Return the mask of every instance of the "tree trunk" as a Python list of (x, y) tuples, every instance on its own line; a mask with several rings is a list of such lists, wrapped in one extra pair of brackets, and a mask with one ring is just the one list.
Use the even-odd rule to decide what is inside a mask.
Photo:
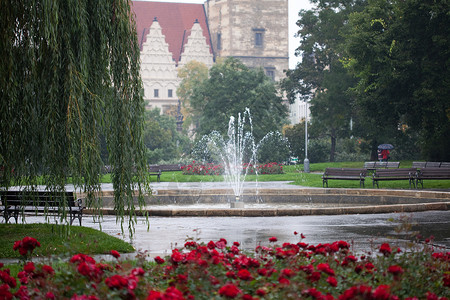
[(377, 145), (377, 141), (375, 140), (373, 140), (371, 146), (371, 151), (370, 160), (372, 161), (376, 161), (378, 160)]
[(331, 140), (330, 157), (330, 162), (334, 162), (335, 160), (336, 142), (336, 133), (335, 135), (336, 130), (334, 129), (332, 129), (331, 132)]

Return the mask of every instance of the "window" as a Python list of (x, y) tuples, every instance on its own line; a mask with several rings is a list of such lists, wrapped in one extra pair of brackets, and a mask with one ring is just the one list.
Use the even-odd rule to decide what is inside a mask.
[(217, 50), (222, 50), (221, 35), (221, 33), (217, 33)]
[(263, 40), (262, 33), (260, 32), (256, 32), (255, 35), (255, 46), (260, 47), (263, 45)]
[(266, 77), (267, 76), (273, 81), (275, 81), (275, 68), (271, 67), (266, 67), (265, 70)]
[(154, 98), (158, 98), (159, 96), (159, 90), (158, 89), (154, 89)]
[(254, 43), (255, 47), (263, 47), (264, 43), (264, 35), (265, 29), (261, 28), (255, 28), (253, 29), (254, 35)]
[(173, 97), (173, 90), (172, 89), (168, 89), (168, 97), (171, 98)]

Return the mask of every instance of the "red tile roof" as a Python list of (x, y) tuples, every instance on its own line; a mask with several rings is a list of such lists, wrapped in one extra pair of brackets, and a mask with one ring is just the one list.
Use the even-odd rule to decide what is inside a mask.
[(144, 42), (155, 17), (156, 17), (162, 29), (162, 33), (165, 35), (166, 41), (169, 45), (169, 50), (173, 55), (173, 59), (178, 63), (182, 52), (182, 48), (186, 43), (191, 29), (196, 19), (199, 21), (201, 27), (212, 54), (210, 39), (205, 10), (202, 4), (173, 3), (163, 2), (137, 1), (132, 1), (132, 8), (135, 14), (136, 28), (141, 49)]

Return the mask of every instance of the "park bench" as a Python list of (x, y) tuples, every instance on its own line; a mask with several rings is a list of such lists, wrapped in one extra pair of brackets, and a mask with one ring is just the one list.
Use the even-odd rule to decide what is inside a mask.
[(379, 169), (375, 170), (375, 171), (372, 178), (373, 182), (373, 187), (377, 186), (378, 189), (379, 187), (379, 181), (387, 181), (404, 180), (408, 180), (409, 182), (409, 186), (414, 185), (415, 183), (417, 169), (415, 168), (401, 168), (397, 169)]
[(360, 182), (360, 186), (364, 187), (364, 183), (367, 170), (366, 169), (352, 168), (326, 168), (324, 173), (322, 177), (323, 181), (323, 187), (327, 186), (328, 188), (328, 180), (359, 180)]
[(153, 176), (157, 176), (157, 182), (160, 182), (160, 177), (162, 172), (175, 171), (181, 171), (181, 164), (166, 164), (164, 165), (149, 165), (148, 170), (148, 175)]
[(78, 219), (81, 227), (83, 212), (82, 200), (80, 199), (75, 200), (75, 196), (74, 192), (61, 192), (39, 191), (34, 191), (30, 192), (24, 191), (0, 191), (0, 202), (1, 200), (0, 210), (3, 214), (6, 224), (12, 216), (18, 223), (19, 214), (27, 212), (32, 213), (56, 214), (61, 215), (66, 214), (69, 216), (71, 226), (76, 217)]
[(372, 161), (370, 162), (365, 162), (364, 165), (364, 169), (368, 170), (385, 169), (399, 168), (399, 166), (400, 162), (396, 162), (376, 161)]
[(423, 189), (423, 181), (426, 180), (449, 180), (450, 178), (450, 168), (423, 168), (417, 172), (416, 181), (416, 186), (418, 187), (419, 182), (420, 183)]
[(417, 169), (428, 168), (450, 168), (450, 162), (413, 162), (412, 165), (413, 168), (419, 168)]
[(414, 168), (421, 169), (426, 167), (426, 162), (413, 162), (412, 164), (412, 168)]

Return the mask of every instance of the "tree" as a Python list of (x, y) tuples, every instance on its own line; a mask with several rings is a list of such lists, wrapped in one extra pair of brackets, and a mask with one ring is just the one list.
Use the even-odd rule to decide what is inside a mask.
[[(139, 73), (139, 59), (140, 53), (133, 19), (128, 1), (117, 0), (95, 1), (84, 0), (54, 1), (31, 0), (26, 2), (18, 1), (2, 1), (0, 7), (0, 98), (0, 164), (3, 169), (0, 176), (2, 188), (7, 189), (12, 185), (26, 186), (31, 189), (36, 188), (39, 178), (51, 191), (64, 190), (69, 175), (75, 186), (87, 192), (87, 206), (98, 209), (100, 205), (96, 194), (100, 189), (100, 178), (102, 163), (100, 156), (100, 136), (104, 134), (109, 154), (109, 162), (113, 167), (112, 179), (114, 188), (115, 209), (123, 223), (125, 213), (133, 216), (135, 209), (133, 198), (137, 187), (139, 194), (139, 204), (143, 204), (143, 195), (146, 186), (145, 175), (145, 154), (142, 136), (144, 102), (141, 95), (142, 85)], [(134, 221), (130, 217), (130, 230)]]
[(180, 84), (177, 90), (177, 94), (181, 101), (183, 106), (182, 112), (184, 119), (183, 127), (187, 129), (193, 124), (197, 123), (197, 120), (193, 119), (195, 115), (190, 104), (191, 98), (194, 91), (195, 87), (199, 85), (204, 81), (208, 79), (208, 67), (203, 63), (193, 60), (192, 60), (178, 70), (178, 76), (181, 80)]
[(286, 126), (284, 129), (284, 135), (288, 140), (291, 150), (291, 155), (298, 158), (299, 162), (304, 160), (305, 156), (305, 125), (304, 120), (303, 122), (296, 124), (292, 126)]
[(372, 0), (364, 11), (352, 15), (346, 33), (346, 56), (343, 60), (347, 68), (360, 79), (355, 89), (362, 118), (368, 122), (367, 126), (380, 134), (407, 137), (419, 136), (419, 143), (424, 159), (442, 161), (450, 159), (450, 139), (450, 104), (449, 100), (450, 88), (450, 44), (449, 40), (450, 6), (448, 1), (437, 1), (403, 0), (390, 1)]
[(210, 70), (208, 79), (201, 82), (194, 87), (190, 99), (190, 103), (198, 122), (196, 133), (201, 136), (209, 133), (215, 129), (223, 134), (226, 133), (230, 116), (237, 116), (249, 107), (253, 123), (253, 133), (257, 141), (270, 131), (277, 131), (281, 128), (287, 114), (287, 109), (278, 93), (274, 83), (270, 78), (266, 76), (262, 70), (252, 70), (236, 59), (232, 58), (228, 58), (222, 62), (217, 62)]
[(160, 115), (160, 109), (155, 109), (150, 111), (145, 111), (144, 139), (144, 143), (147, 149), (147, 161), (151, 164), (156, 164), (163, 161), (179, 160), (183, 153), (183, 150), (186, 151), (189, 145), (189, 139), (178, 132), (176, 126), (176, 121), (174, 117), (166, 115)]
[(292, 102), (299, 93), (303, 99), (311, 99), (311, 112), (314, 125), (322, 128), (322, 133), (329, 136), (331, 141), (330, 154), (330, 161), (334, 161), (337, 137), (348, 136), (350, 120), (352, 116), (352, 96), (346, 91), (354, 85), (355, 80), (342, 66), (340, 59), (342, 55), (342, 49), (345, 39), (340, 36), (340, 32), (347, 22), (350, 14), (362, 7), (363, 1), (354, 0), (338, 1), (313, 1), (317, 5), (314, 9), (306, 11), (302, 10), (299, 14), (300, 18), (297, 23), (300, 28), (297, 34), (300, 38), (300, 45), (296, 51), (296, 55), (302, 55), (302, 60), (294, 70), (287, 71), (287, 78), (282, 81), (282, 87)]

